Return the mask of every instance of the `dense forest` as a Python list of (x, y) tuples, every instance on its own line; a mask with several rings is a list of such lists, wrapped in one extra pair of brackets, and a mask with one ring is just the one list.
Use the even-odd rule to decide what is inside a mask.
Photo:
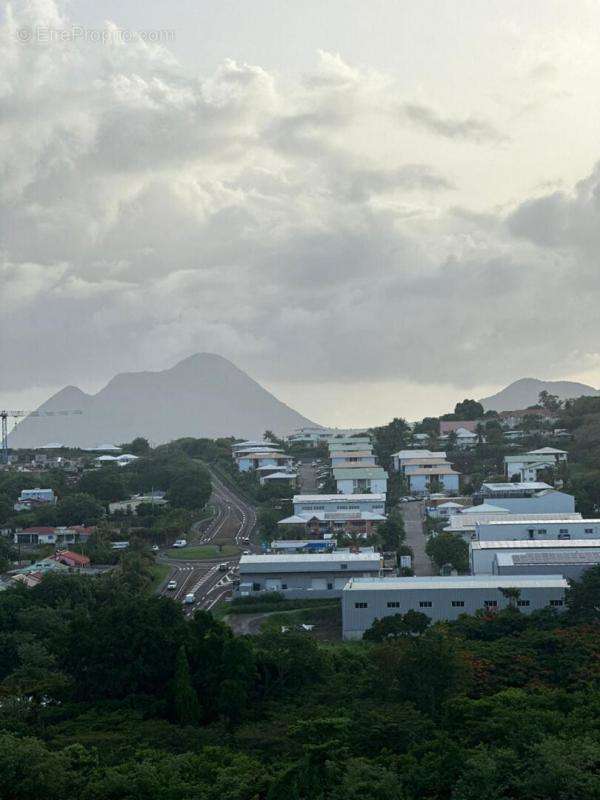
[(253, 638), (234, 636), (227, 626), (204, 611), (186, 619), (178, 603), (150, 594), (143, 567), (133, 557), (116, 572), (97, 578), (49, 576), (35, 589), (12, 588), (0, 593), (0, 797), (15, 800), (213, 800), (370, 800), (510, 800), (596, 800), (600, 794), (600, 625), (600, 569), (593, 570), (569, 592), (569, 610), (560, 616), (548, 611), (528, 617), (513, 608), (491, 616), (464, 617), (456, 623), (433, 626), (400, 624), (372, 634), (370, 642), (319, 644), (303, 631), (270, 629)]

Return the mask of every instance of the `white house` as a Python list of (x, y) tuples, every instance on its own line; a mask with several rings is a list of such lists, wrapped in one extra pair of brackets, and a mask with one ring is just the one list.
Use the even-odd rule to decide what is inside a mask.
[(333, 475), (335, 482), (336, 480), (337, 489), (340, 494), (358, 494), (372, 492), (376, 494), (386, 494), (387, 490), (387, 481), (388, 477), (387, 473), (382, 467), (372, 467), (350, 468), (333, 468)]
[(420, 468), (411, 466), (405, 469), (405, 476), (411, 495), (420, 496), (427, 494), (432, 491), (439, 491), (433, 488), (437, 483), (441, 488), (441, 490), (449, 494), (458, 494), (460, 473), (454, 470), (449, 464)]
[[(477, 434), (464, 427), (458, 427), (453, 432), (455, 439), (455, 443), (454, 447), (460, 449), (467, 449), (476, 445), (479, 438)], [(447, 434), (439, 437), (440, 441), (447, 442), (451, 439), (451, 434)]]
[(271, 472), (273, 473), (264, 474), (259, 477), (259, 482), (262, 486), (274, 484), (289, 484), (295, 486), (298, 476), (296, 473), (288, 472)]
[(13, 507), (15, 511), (30, 510), (38, 506), (45, 505), (56, 505), (57, 499), (52, 489), (44, 488), (35, 488), (33, 489), (23, 489)]
[(293, 463), (293, 458), (284, 454), (280, 451), (256, 451), (258, 452), (240, 453), (236, 458), (238, 469), (242, 472), (253, 470), (266, 466), (271, 466), (276, 467), (283, 471), (289, 470), (291, 471)]
[(405, 467), (409, 465), (419, 467), (435, 466), (446, 462), (446, 452), (435, 452), (425, 449), (414, 449), (412, 450), (402, 450), (392, 454), (393, 467), (396, 472), (404, 472)]
[[(472, 614), (481, 609), (490, 612), (498, 611), (514, 603), (522, 612), (527, 613), (544, 608), (564, 609), (565, 591), (568, 587), (567, 581), (559, 574), (539, 576), (492, 576), (384, 578), (354, 578), (347, 583), (342, 593), (343, 638), (348, 639), (360, 639), (376, 619), (398, 614), (404, 614), (411, 610), (425, 614), (434, 622), (457, 619), (461, 614)], [(518, 589), (518, 598), (510, 598), (503, 590)]]
[(331, 467), (375, 466), (375, 457), (370, 450), (357, 450), (339, 451), (333, 451), (331, 458)]
[(548, 469), (556, 469), (562, 464), (566, 464), (568, 456), (566, 451), (550, 447), (545, 447), (518, 455), (509, 455), (504, 457), (504, 467), (507, 480), (523, 482), (539, 480)]

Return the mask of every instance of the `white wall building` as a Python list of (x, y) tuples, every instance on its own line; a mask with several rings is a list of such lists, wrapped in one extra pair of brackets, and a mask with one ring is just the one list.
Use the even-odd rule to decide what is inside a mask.
[(253, 470), (266, 466), (273, 466), (278, 468), (283, 471), (287, 470), (291, 471), (293, 463), (293, 458), (277, 451), (270, 452), (265, 451), (261, 452), (243, 453), (236, 457), (238, 469), (242, 472)]
[(435, 452), (425, 449), (413, 449), (411, 450), (402, 450), (392, 454), (392, 458), (394, 471), (404, 471), (405, 466), (410, 465), (418, 467), (435, 466), (446, 462), (446, 452)]
[(382, 568), (381, 554), (370, 551), (357, 553), (347, 551), (312, 554), (287, 554), (245, 555), (241, 557), (239, 564), (240, 581), (238, 591), (239, 595), (246, 596), (264, 592), (280, 592), (287, 597), (340, 597), (343, 589), (350, 577), (378, 576)]
[(438, 484), (442, 491), (449, 494), (458, 494), (460, 485), (460, 474), (448, 464), (442, 466), (438, 466), (427, 468), (407, 467), (405, 471), (405, 476), (409, 489), (410, 493), (416, 496), (421, 496), (439, 489), (433, 487)]
[(462, 614), (473, 614), (480, 609), (492, 612), (508, 607), (511, 601), (501, 593), (503, 589), (518, 589), (520, 594), (516, 604), (524, 614), (547, 607), (563, 610), (565, 591), (568, 586), (567, 582), (559, 573), (542, 577), (520, 576), (489, 576), (352, 579), (345, 585), (342, 595), (343, 633), (344, 639), (360, 639), (376, 619), (397, 614), (404, 614), (410, 610), (426, 614), (433, 622), (456, 619)]
[[(448, 526), (443, 530), (462, 535), (466, 541), (476, 540), (476, 527), (478, 523), (483, 523), (506, 520), (521, 521), (525, 522), (534, 520), (539, 522), (577, 520), (582, 519), (581, 514), (576, 512), (560, 514), (555, 513), (547, 514), (512, 514), (506, 511), (498, 510), (494, 512), (486, 510), (494, 508), (486, 504), (471, 507), (470, 512), (465, 511), (450, 517)], [(481, 509), (481, 512), (475, 512), (475, 509)]]
[(549, 469), (556, 469), (567, 462), (568, 455), (566, 451), (550, 447), (545, 447), (522, 454), (505, 456), (504, 461), (504, 467), (507, 480), (525, 482), (538, 481), (545, 471)]
[(551, 519), (535, 519), (523, 520), (518, 518), (512, 519), (508, 519), (485, 522), (476, 524), (476, 540), (481, 541), (524, 540), (559, 540), (600, 538), (600, 520), (596, 519), (561, 520)]
[(331, 456), (331, 463), (332, 467), (351, 467), (352, 465), (361, 466), (375, 466), (375, 455), (369, 450), (349, 450), (347, 451), (334, 451)]
[(386, 494), (388, 476), (386, 471), (380, 467), (365, 467), (352, 469), (342, 468), (333, 468), (333, 476), (336, 483), (338, 492), (342, 494), (358, 494), (371, 492), (377, 494)]
[(326, 495), (317, 494), (313, 495), (303, 494), (294, 495), (293, 500), (294, 514), (312, 513), (326, 510), (328, 513), (364, 511), (384, 515), (386, 495), (382, 493), (372, 493), (370, 494), (340, 494)]

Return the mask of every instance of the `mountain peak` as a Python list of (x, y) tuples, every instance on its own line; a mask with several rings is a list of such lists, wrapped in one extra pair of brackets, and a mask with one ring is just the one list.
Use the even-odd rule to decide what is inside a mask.
[(280, 401), (227, 359), (212, 353), (197, 353), (186, 358), (166, 370), (121, 373), (112, 378), (97, 394), (89, 396), (74, 386), (66, 387), (49, 399), (41, 408), (84, 411), (82, 415), (50, 418), (26, 418), (10, 436), (11, 447), (35, 447), (52, 440), (79, 446), (93, 446), (101, 441), (129, 441), (141, 434), (156, 444), (187, 436), (212, 438), (234, 436), (253, 439), (261, 436), (267, 428), (282, 436), (296, 428), (315, 424)]
[(540, 391), (546, 391), (550, 394), (556, 395), (562, 400), (574, 398), (584, 395), (596, 396), (600, 394), (599, 390), (591, 386), (582, 383), (569, 381), (546, 381), (536, 378), (527, 377), (516, 380), (494, 395), (479, 400), (486, 410), (505, 411), (522, 409), (537, 404)]

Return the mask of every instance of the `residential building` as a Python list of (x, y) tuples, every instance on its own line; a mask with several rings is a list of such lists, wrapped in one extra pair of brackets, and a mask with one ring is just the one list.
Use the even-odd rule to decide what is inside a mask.
[(305, 427), (297, 429), (287, 437), (288, 444), (300, 444), (316, 446), (324, 443), (326, 444), (335, 439), (346, 438), (362, 433), (363, 429), (348, 429), (322, 428), (318, 426), (305, 426)]
[(435, 452), (425, 449), (414, 449), (410, 450), (402, 450), (392, 454), (393, 467), (395, 472), (404, 472), (406, 466), (422, 467), (435, 466), (442, 464), (447, 463), (445, 452)]
[(526, 409), (499, 412), (498, 419), (502, 425), (510, 429), (517, 427), (522, 424), (527, 418), (531, 418), (535, 419), (539, 418), (542, 423), (555, 424), (558, 420), (557, 412), (552, 412), (542, 408), (528, 408)]
[(14, 511), (30, 510), (37, 507), (48, 504), (52, 505), (56, 504), (57, 499), (52, 489), (44, 488), (36, 488), (32, 489), (23, 489), (14, 505)]
[(298, 494), (293, 497), (293, 507), (295, 515), (324, 511), (331, 513), (353, 511), (351, 512), (362, 511), (383, 515), (385, 511), (385, 493), (372, 493), (368, 494), (334, 494), (330, 495), (320, 494), (311, 495), (305, 494)]
[(451, 501), (447, 501), (436, 505), (427, 507), (426, 510), (427, 516), (434, 519), (447, 520), (452, 516), (460, 513), (464, 510), (464, 506), (459, 503)]
[[(475, 446), (478, 442), (480, 437), (475, 433), (463, 427), (458, 427), (453, 431), (454, 437), (454, 442), (453, 449), (468, 449)], [(450, 442), (450, 434), (439, 437), (439, 441), (446, 443)], [(484, 437), (481, 441), (485, 441)]]
[(339, 451), (333, 451), (331, 458), (331, 463), (332, 467), (345, 467), (349, 468), (353, 466), (375, 466), (375, 457), (370, 450), (357, 450)]
[[(404, 614), (411, 610), (426, 614), (434, 622), (457, 619), (461, 614), (473, 614), (479, 610), (486, 610), (492, 613), (514, 604), (525, 614), (544, 608), (564, 609), (565, 591), (569, 584), (560, 574), (543, 576), (507, 576), (424, 577), (402, 578), (354, 578), (347, 583), (342, 593), (343, 638), (348, 639), (360, 639), (376, 619), (398, 614)], [(502, 591), (515, 588), (518, 592), (518, 598), (507, 597)]]
[(483, 483), (478, 496), (486, 502), (504, 507), (512, 513), (519, 514), (533, 514), (538, 512), (545, 514), (554, 512), (561, 513), (570, 513), (575, 511), (575, 501), (572, 495), (557, 490), (543, 482), (518, 482), (514, 483)]
[(385, 494), (387, 491), (387, 484), (388, 474), (382, 467), (362, 467), (349, 469), (345, 468), (333, 468), (333, 477), (336, 482), (338, 492), (342, 494), (358, 494), (372, 492), (378, 494)]
[(363, 576), (378, 576), (382, 568), (382, 559), (380, 553), (370, 552), (357, 553), (346, 551), (339, 552), (312, 554), (308, 553), (276, 555), (272, 554), (242, 556), (239, 563), (240, 582), (237, 591), (242, 596), (252, 595), (264, 592), (280, 592), (287, 597), (340, 597), (343, 589), (349, 578)]
[(259, 482), (261, 486), (276, 484), (288, 484), (295, 487), (297, 481), (298, 475), (292, 472), (283, 472), (278, 471), (260, 475)]
[(338, 451), (363, 451), (372, 452), (372, 444), (369, 437), (354, 437), (356, 438), (340, 439), (336, 439), (329, 442), (328, 445), (329, 452), (331, 456)]
[(279, 451), (263, 451), (259, 452), (242, 453), (236, 457), (238, 469), (242, 472), (259, 469), (258, 468), (264, 466), (275, 466), (279, 468), (283, 471), (287, 470), (291, 471), (293, 464), (293, 458)]
[(411, 467), (407, 467), (405, 471), (405, 477), (408, 484), (410, 494), (417, 496), (422, 496), (428, 494), (433, 491), (439, 491), (440, 489), (447, 494), (458, 494), (460, 486), (460, 473), (456, 471), (449, 464), (423, 468)]
[(67, 550), (58, 550), (55, 555), (49, 557), (60, 563), (72, 568), (82, 568), (89, 567), (91, 562), (88, 556)]
[(63, 544), (75, 544), (79, 542), (86, 542), (93, 531), (93, 528), (86, 528), (82, 526), (61, 527), (39, 526), (34, 526), (14, 532), (13, 537), (14, 544), (19, 545), (32, 546), (43, 544), (50, 544), (54, 545)]
[(445, 436), (450, 433), (458, 431), (460, 429), (466, 430), (467, 432), (476, 433), (477, 427), (481, 422), (481, 420), (440, 420), (440, 435)]
[[(550, 540), (537, 539), (511, 540), (494, 540), (474, 541), (469, 544), (470, 573), (477, 575), (494, 573), (494, 563), (498, 554), (509, 553), (555, 553), (588, 552), (593, 555), (600, 554), (600, 538), (595, 539)], [(558, 568), (556, 572), (562, 572)]]
[(559, 470), (561, 466), (566, 464), (568, 456), (566, 451), (550, 447), (545, 447), (517, 455), (509, 455), (504, 457), (504, 467), (507, 480), (517, 482), (524, 482), (539, 481), (550, 470)]

